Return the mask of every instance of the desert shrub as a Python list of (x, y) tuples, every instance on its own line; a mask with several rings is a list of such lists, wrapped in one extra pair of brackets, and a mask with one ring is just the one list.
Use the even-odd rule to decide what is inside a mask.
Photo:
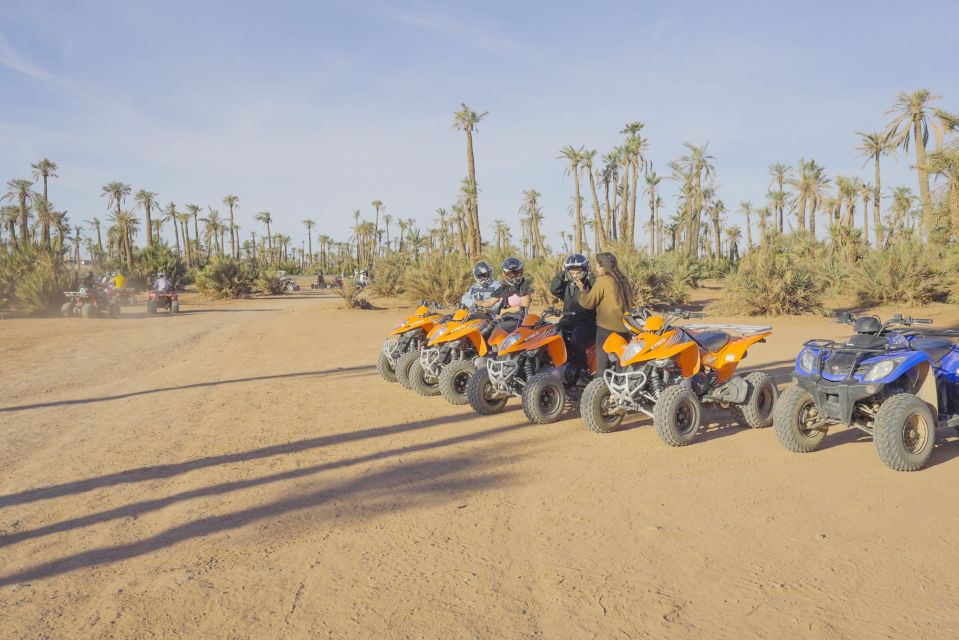
[(285, 271), (288, 275), (301, 275), (303, 271), (301, 263), (297, 261), (288, 260), (279, 262), (277, 264), (273, 265), (276, 269)]
[(156, 278), (157, 273), (163, 272), (177, 290), (194, 281), (193, 275), (189, 272), (185, 263), (167, 244), (156, 243), (151, 246), (140, 251), (137, 256), (133, 276), (146, 286), (150, 286)]
[(698, 282), (698, 277), (691, 262), (674, 256), (650, 257), (643, 253), (635, 250), (621, 250), (616, 253), (620, 269), (632, 285), (637, 302), (648, 305), (665, 305), (670, 306), (684, 303), (688, 298), (688, 282)]
[[(525, 263), (525, 276), (531, 279), (533, 286), (533, 302), (545, 306), (553, 304), (555, 300), (549, 290), (549, 284), (552, 279), (562, 268), (564, 257), (549, 257), (530, 260)], [(494, 272), (498, 279), (502, 280), (500, 269), (502, 263), (494, 265)]]
[(394, 253), (389, 255), (378, 258), (372, 272), (372, 281), (369, 286), (372, 292), (380, 296), (394, 296), (402, 294), (405, 290), (404, 283), (404, 276), (411, 263), (408, 256), (398, 253)]
[(48, 261), (40, 261), (34, 265), (34, 268), (22, 276), (15, 284), (14, 294), (19, 306), (28, 313), (43, 313), (55, 309), (64, 299), (60, 275), (56, 266)]
[(199, 290), (203, 293), (213, 298), (238, 298), (251, 293), (254, 280), (254, 273), (248, 265), (230, 258), (224, 258), (214, 257), (196, 276), (196, 283)]
[(902, 240), (882, 250), (870, 250), (852, 270), (850, 276), (851, 286), (859, 303), (872, 306), (897, 303), (914, 306), (947, 300), (954, 286), (954, 277), (948, 268), (948, 257), (931, 247), (922, 245), (914, 240)]
[(255, 290), (260, 293), (274, 295), (278, 295), (284, 293), (285, 289), (285, 284), (284, 280), (275, 269), (260, 269), (255, 280)]
[(404, 277), (405, 294), (411, 301), (427, 300), (444, 304), (451, 304), (459, 300), (472, 282), (471, 265), (470, 260), (455, 254), (422, 258), (419, 263), (408, 268)]
[(796, 315), (821, 311), (823, 294), (821, 283), (800, 257), (786, 249), (785, 243), (777, 238), (749, 252), (740, 262), (737, 270), (725, 279), (726, 294), (718, 306), (722, 311), (733, 314), (778, 316), (783, 315)]
[(343, 300), (340, 308), (347, 309), (360, 309), (365, 310), (372, 309), (375, 307), (363, 296), (365, 288), (357, 286), (352, 280), (345, 280), (342, 289), (333, 289)]
[(64, 267), (62, 250), (40, 246), (28, 245), (0, 255), (0, 304), (18, 306), (30, 313), (39, 313), (56, 307), (63, 299), (62, 290), (68, 286), (73, 272), (68, 272)]

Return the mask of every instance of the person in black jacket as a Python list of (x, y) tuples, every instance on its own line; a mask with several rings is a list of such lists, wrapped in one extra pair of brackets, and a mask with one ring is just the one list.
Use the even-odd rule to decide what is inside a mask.
[[(596, 316), (594, 310), (583, 308), (578, 301), (580, 290), (589, 290), (595, 278), (589, 272), (588, 260), (581, 254), (572, 254), (565, 259), (562, 270), (550, 281), (550, 291), (553, 296), (562, 300), (564, 313), (570, 314), (561, 318), (559, 324), (567, 343), (569, 364), (578, 371), (580, 381), (586, 381), (589, 377), (586, 348), (595, 341), (596, 329)], [(576, 285), (578, 280), (582, 285), (583, 289)]]

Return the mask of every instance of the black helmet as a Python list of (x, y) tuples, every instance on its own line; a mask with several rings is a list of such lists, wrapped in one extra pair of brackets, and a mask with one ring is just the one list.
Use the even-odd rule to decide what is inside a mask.
[(584, 273), (588, 271), (588, 259), (582, 254), (575, 253), (570, 255), (564, 260), (563, 269), (568, 272), (571, 269), (581, 269)]
[(473, 266), (472, 274), (477, 283), (484, 287), (489, 285), (491, 283), (493, 274), (491, 265), (484, 261), (480, 261)]
[(524, 271), (524, 266), (522, 261), (515, 257), (510, 257), (503, 262), (502, 269), (505, 282), (512, 286), (519, 284), (523, 277)]
[(854, 325), (854, 329), (857, 334), (878, 334), (881, 330), (881, 324), (878, 318), (874, 316), (864, 316), (856, 319)]

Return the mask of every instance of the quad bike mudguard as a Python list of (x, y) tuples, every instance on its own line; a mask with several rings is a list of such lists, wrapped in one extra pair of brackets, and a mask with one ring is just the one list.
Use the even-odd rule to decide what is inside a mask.
[(727, 345), (715, 353), (703, 352), (703, 364), (712, 367), (717, 373), (716, 383), (722, 384), (730, 380), (735, 373), (738, 365), (745, 355), (748, 348), (757, 343), (764, 341), (766, 337), (771, 336), (771, 331), (731, 339)]
[[(435, 328), (430, 333), (428, 337), (428, 346), (432, 347), (447, 342), (452, 342), (463, 339), (469, 339), (479, 356), (485, 356), (487, 352), (487, 345), (481, 332), (488, 320), (480, 318), (461, 322), (451, 322)], [(446, 332), (437, 336), (437, 330), (442, 326), (448, 326)]]
[(563, 336), (557, 325), (550, 324), (534, 330), (522, 325), (510, 336), (520, 335), (519, 339), (505, 348), (500, 348), (500, 355), (506, 355), (523, 351), (528, 351), (542, 347), (545, 347), (554, 367), (559, 367), (567, 361), (567, 352)]

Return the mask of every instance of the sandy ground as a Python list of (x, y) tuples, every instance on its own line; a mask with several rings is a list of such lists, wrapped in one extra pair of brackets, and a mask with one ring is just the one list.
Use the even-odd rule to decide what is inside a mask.
[[(587, 431), (576, 415), (551, 426), (528, 425), (519, 408), (483, 418), (434, 398), (422, 398), (377, 378), (373, 364), (383, 336), (407, 312), (399, 308), (354, 313), (337, 309), (337, 300), (309, 292), (222, 304), (188, 303), (179, 317), (148, 317), (129, 307), (121, 320), (42, 319), (0, 320), (0, 638), (793, 638), (955, 638), (959, 628), (958, 443), (953, 435), (940, 444), (928, 469), (912, 474), (891, 472), (880, 463), (870, 441), (849, 430), (830, 434), (823, 450), (807, 456), (780, 448), (772, 431), (713, 425), (694, 445), (676, 450), (661, 444), (647, 419), (605, 437)], [(746, 362), (786, 381), (801, 340), (849, 333), (823, 318), (777, 319), (770, 343), (755, 347)], [(959, 320), (956, 308), (940, 307), (932, 315)]]

